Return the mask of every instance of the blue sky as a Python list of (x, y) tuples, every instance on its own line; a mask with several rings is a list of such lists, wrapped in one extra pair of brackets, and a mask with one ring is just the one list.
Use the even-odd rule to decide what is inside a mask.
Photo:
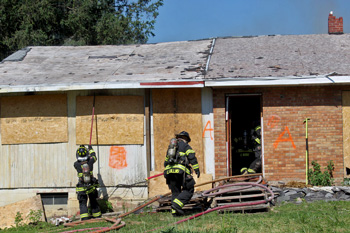
[(275, 35), (320, 34), (324, 34), (328, 33), (328, 15), (331, 10), (336, 18), (343, 17), (344, 23), (344, 33), (350, 33), (350, 0), (214, 0), (164, 0), (164, 5), (160, 7), (154, 33), (157, 35), (149, 39), (149, 43), (193, 40), (217, 37), (238, 36)]

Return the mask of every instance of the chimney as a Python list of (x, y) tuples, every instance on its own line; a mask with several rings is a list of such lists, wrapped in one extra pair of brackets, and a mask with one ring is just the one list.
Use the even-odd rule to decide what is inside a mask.
[(343, 19), (344, 18), (340, 17), (338, 19), (333, 15), (333, 11), (332, 10), (329, 14), (328, 21), (328, 33), (331, 34), (343, 34)]

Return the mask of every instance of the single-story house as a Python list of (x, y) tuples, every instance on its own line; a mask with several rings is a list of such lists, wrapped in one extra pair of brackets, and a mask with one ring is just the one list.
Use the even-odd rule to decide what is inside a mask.
[(350, 34), (332, 34), (241, 37), (231, 37), (141, 45), (29, 47), (14, 53), (0, 63), (1, 130), (0, 137), (0, 174), (2, 178), (0, 184), (1, 206), (40, 194), (48, 210), (52, 206), (56, 214), (58, 207), (71, 216), (78, 208), (75, 195), (76, 173), (73, 167), (77, 147), (81, 144), (92, 144), (99, 158), (94, 172), (101, 185), (101, 196), (122, 202), (143, 200), (149, 197), (149, 187), (143, 181), (153, 172), (162, 172), (164, 159), (169, 140), (182, 130), (189, 132), (192, 140), (190, 144), (197, 154), (201, 172), (207, 180), (239, 174), (242, 167), (249, 165), (250, 159), (243, 159), (236, 154), (232, 145), (235, 138), (240, 137), (242, 130), (251, 129), (254, 122), (262, 126), (262, 161), (261, 172), (269, 182), (307, 181), (307, 169), (311, 167), (311, 161), (316, 161), (324, 168), (331, 159), (336, 167), (333, 174), (336, 183), (341, 183), (346, 175), (346, 167), (350, 167)]

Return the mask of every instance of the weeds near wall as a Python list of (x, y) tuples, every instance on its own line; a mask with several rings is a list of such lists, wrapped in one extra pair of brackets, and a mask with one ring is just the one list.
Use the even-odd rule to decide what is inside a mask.
[(37, 225), (41, 220), (43, 213), (43, 211), (41, 210), (30, 210), (30, 212), (27, 216), (27, 218), (31, 224)]
[(309, 178), (309, 182), (311, 185), (320, 186), (329, 186), (333, 184), (334, 183), (333, 174), (334, 168), (334, 164), (332, 160), (330, 160), (327, 165), (323, 173), (321, 170), (321, 168), (317, 161), (312, 161), (311, 165), (312, 163), (313, 168), (309, 169), (308, 174)]
[(33, 225), (37, 225), (41, 220), (41, 219), (43, 212), (42, 210), (30, 210), (30, 212), (26, 217), (26, 218), (23, 217), (21, 212), (18, 211), (16, 214), (15, 219), (15, 223), (16, 227), (24, 226), (25, 225), (24, 222), (25, 219), (29, 220), (29, 223)]
[(22, 225), (23, 225), (23, 220), (24, 220), (22, 216), (22, 213), (21, 212), (17, 212), (15, 218), (15, 223), (16, 227), (18, 227)]
[(106, 213), (113, 212), (113, 207), (111, 202), (105, 199), (99, 199), (98, 202), (102, 213)]
[(344, 186), (349, 186), (350, 184), (350, 178), (344, 178), (342, 183), (340, 183)]

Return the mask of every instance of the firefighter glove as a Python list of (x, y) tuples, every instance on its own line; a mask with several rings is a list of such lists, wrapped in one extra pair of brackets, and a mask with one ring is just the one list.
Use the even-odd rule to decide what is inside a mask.
[(200, 172), (199, 169), (195, 169), (195, 173), (197, 174), (197, 178), (201, 177), (200, 176)]

